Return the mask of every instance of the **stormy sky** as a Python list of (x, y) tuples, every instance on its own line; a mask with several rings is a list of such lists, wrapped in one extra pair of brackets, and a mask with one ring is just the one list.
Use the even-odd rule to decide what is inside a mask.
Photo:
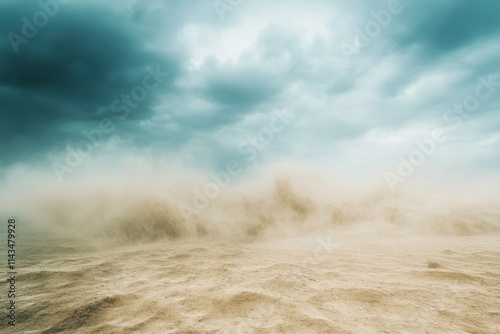
[(500, 167), (500, 2), (495, 0), (431, 0), (349, 1), (321, 0), (299, 1), (222, 0), (218, 1), (171, 0), (79, 1), (48, 0), (34, 1), (0, 0), (0, 98), (1, 114), (0, 169), (36, 165), (52, 169), (55, 161), (67, 166), (68, 153), (75, 152), (86, 159), (129, 152), (182, 165), (215, 170), (232, 160), (264, 162), (282, 159), (323, 163), (338, 171), (376, 171), (381, 178), (384, 171), (397, 169), (401, 157), (406, 158), (418, 147), (416, 142), (424, 142), (438, 133), (446, 139), (435, 143), (436, 149), (423, 168), (442, 173), (452, 170), (494, 172)]

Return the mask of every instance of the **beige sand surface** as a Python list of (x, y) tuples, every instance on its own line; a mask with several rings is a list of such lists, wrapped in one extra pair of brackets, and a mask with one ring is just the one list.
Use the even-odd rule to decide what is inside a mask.
[[(14, 333), (287, 333), (500, 333), (500, 239), (498, 235), (453, 237), (341, 238), (326, 233), (319, 236), (268, 242), (238, 243), (162, 240), (151, 243), (115, 246), (89, 246), (73, 241), (47, 240), (42, 237), (25, 236), (18, 252), (19, 263), (18, 288), (18, 325)], [(0, 288), (4, 290), (6, 284), (4, 280)]]

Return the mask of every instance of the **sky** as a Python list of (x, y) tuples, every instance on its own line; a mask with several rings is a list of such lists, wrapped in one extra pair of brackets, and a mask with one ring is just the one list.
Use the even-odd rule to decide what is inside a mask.
[(500, 164), (500, 2), (495, 0), (441, 0), (340, 1), (334, 0), (289, 1), (233, 0), (209, 1), (177, 0), (135, 0), (113, 1), (48, 0), (32, 1), (0, 0), (0, 98), (1, 114), (0, 169), (5, 173), (17, 168), (47, 170), (60, 183), (99, 159), (111, 171), (128, 162), (124, 157), (135, 155), (149, 161), (208, 171), (226, 170), (228, 163), (236, 161), (240, 166), (263, 165), (275, 161), (295, 161), (322, 165), (336, 173), (370, 174), (395, 185), (405, 172), (402, 163), (411, 164), (413, 169), (439, 177), (456, 172), (471, 175), (497, 174)]

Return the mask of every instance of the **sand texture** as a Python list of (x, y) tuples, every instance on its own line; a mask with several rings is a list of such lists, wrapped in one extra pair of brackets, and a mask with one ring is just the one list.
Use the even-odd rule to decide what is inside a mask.
[(19, 250), (18, 289), (18, 324), (13, 333), (287, 333), (500, 333), (500, 244), (498, 236), (442, 237), (383, 240), (336, 239), (335, 234), (282, 241), (247, 243), (160, 240), (154, 243), (102, 247), (98, 245), (90, 246), (73, 241), (33, 239)]

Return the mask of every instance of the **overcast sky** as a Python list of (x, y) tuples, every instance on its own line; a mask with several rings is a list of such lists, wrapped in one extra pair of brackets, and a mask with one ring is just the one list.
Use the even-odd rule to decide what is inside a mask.
[[(500, 168), (500, 2), (496, 0), (429, 0), (373, 1), (298, 0), (276, 1), (247, 0), (197, 1), (192, 0), (58, 1), (0, 0), (0, 44), (1, 168), (34, 164), (51, 168), (54, 161), (65, 163), (68, 150), (89, 149), (81, 142), (90, 140), (83, 133), (95, 133), (91, 157), (120, 152), (134, 152), (153, 159), (164, 159), (188, 166), (200, 166), (209, 170), (220, 168), (230, 160), (247, 161), (252, 149), (251, 139), (273, 124), (279, 128), (258, 152), (257, 163), (283, 159), (321, 163), (339, 171), (387, 170), (397, 168), (400, 156), (406, 157), (416, 148), (415, 140), (427, 140), (438, 128), (445, 132), (446, 139), (424, 167), (429, 170), (453, 170), (492, 172)], [(452, 110), (457, 103), (470, 111)]]

